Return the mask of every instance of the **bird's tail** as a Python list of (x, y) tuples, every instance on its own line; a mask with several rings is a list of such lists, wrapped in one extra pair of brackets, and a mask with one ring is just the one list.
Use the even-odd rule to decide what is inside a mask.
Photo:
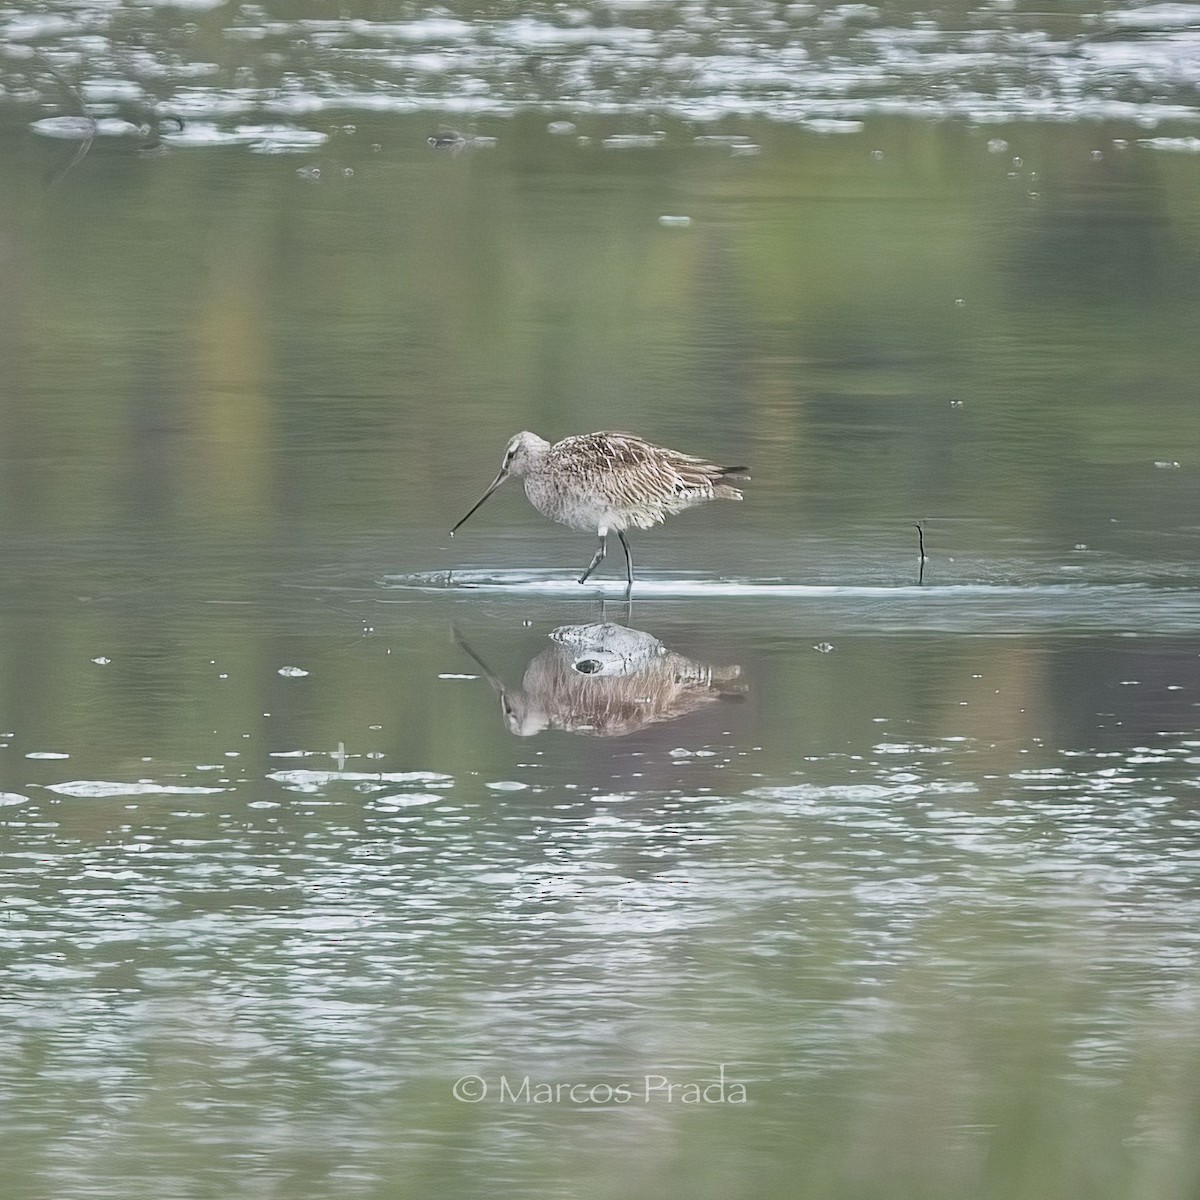
[(748, 468), (744, 466), (720, 467), (713, 481), (713, 493), (716, 498), (725, 498), (739, 500), (743, 498), (741, 490), (732, 484), (750, 481), (751, 476), (747, 473)]

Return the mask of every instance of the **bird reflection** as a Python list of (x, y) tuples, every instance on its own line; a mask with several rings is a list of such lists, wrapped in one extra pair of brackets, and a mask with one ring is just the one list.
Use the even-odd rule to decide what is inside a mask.
[(503, 716), (510, 733), (525, 738), (549, 729), (599, 737), (613, 737), (631, 734), (651, 725), (680, 718), (721, 699), (740, 699), (748, 688), (740, 680), (740, 665), (720, 667), (698, 662), (672, 651), (651, 634), (609, 622), (594, 624), (561, 626), (549, 634), (554, 644), (535, 656), (525, 671), (520, 690), (508, 688), (455, 630), (456, 642), (477, 663), (500, 698)]

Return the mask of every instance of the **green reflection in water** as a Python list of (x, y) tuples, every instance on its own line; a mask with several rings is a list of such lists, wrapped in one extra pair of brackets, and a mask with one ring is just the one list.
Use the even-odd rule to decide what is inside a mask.
[[(588, 145), (548, 135), (542, 116), (488, 124), (497, 146), (451, 157), (429, 151), (427, 120), (331, 117), (328, 145), (297, 157), (179, 149), (156, 157), (101, 143), (50, 190), (42, 182), (64, 151), (7, 127), (0, 184), (0, 423), (0, 733), (9, 892), (3, 1108), (14, 1135), (7, 1194), (32, 1196), (566, 1194), (922, 1196), (1190, 1196), (1195, 1190), (1194, 848), (1196, 645), (1177, 615), (1196, 588), (1197, 160), (1138, 147), (1134, 128), (874, 124), (845, 138), (735, 121), (762, 153), (733, 157), (674, 122), (653, 148), (605, 151), (614, 123), (581, 121)], [(511, 739), (485, 680), (453, 644), (458, 622), (500, 677), (518, 679), (555, 625), (598, 618), (592, 600), (401, 595), (382, 576), (453, 569), (573, 569), (580, 543), (502, 498), (469, 544), (444, 539), (517, 428), (554, 436), (608, 425), (754, 464), (746, 505), (681, 520), (645, 538), (657, 572), (878, 586), (880, 597), (847, 609), (829, 597), (763, 606), (662, 600), (635, 607), (634, 625), (701, 661), (742, 664), (746, 699), (618, 742)], [(913, 521), (924, 517), (933, 557), (927, 582), (1148, 584), (1148, 637), (1131, 617), (1024, 631), (1017, 609), (946, 627), (914, 607), (911, 631), (881, 616), (914, 581)], [(708, 1078), (722, 1061), (750, 1093), (748, 1108), (656, 1102), (604, 1112), (454, 1102), (460, 1075), (590, 1083)], [(63, 784), (140, 781), (220, 791), (80, 795)], [(439, 780), (371, 781), (373, 771), (442, 773)], [(306, 786), (276, 775), (338, 768)]]

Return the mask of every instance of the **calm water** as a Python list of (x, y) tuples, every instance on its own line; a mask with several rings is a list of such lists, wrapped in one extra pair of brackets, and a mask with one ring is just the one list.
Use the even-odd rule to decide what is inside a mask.
[[(21, 2), (0, 12), (0, 967), (0, 1128), (10, 1200), (470, 1197), (1192, 1198), (1200, 1187), (1200, 720), (1200, 25), (1194, 6), (840, 5), (317, 6)], [(626, 606), (619, 553), (581, 589), (593, 542), (538, 517), (512, 483), (450, 541), (446, 532), (494, 476), (507, 437), (525, 427), (553, 437), (607, 426), (752, 467), (745, 503), (713, 505), (631, 538), (640, 583)]]

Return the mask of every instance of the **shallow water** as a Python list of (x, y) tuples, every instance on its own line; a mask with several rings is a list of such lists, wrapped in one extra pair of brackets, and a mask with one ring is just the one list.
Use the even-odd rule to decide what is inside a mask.
[[(1112, 6), (1050, 16), (1023, 5), (584, 5), (507, 13), (365, 5), (315, 19), (307, 6), (27, 4), (0, 13), (0, 848), (4, 863), (0, 1067), (6, 1198), (523, 1196), (1192, 1197), (1199, 1179), (1193, 1061), (1200, 1032), (1200, 525), (1198, 514), (1200, 203), (1194, 6)], [(553, 437), (606, 426), (752, 466), (744, 504), (713, 504), (631, 537), (638, 581), (627, 604), (620, 554), (579, 587), (594, 542), (541, 519), (512, 482), (449, 539), (522, 427)]]
[[(328, 110), (394, 113), (429, 112), (507, 116), (531, 109), (569, 108), (572, 116), (599, 113), (712, 121), (731, 116), (805, 122), (820, 133), (852, 132), (863, 118), (890, 114), (987, 122), (1021, 120), (1133, 120), (1148, 128), (1163, 120), (1194, 121), (1200, 25), (1192, 4), (1105, 4), (1059, 12), (1016, 0), (926, 8), (903, 3), (696, 3), (672, 6), (648, 0), (526, 5), (520, 13), (467, 6), (361, 5), (358, 12), (318, 13), (294, 0), (228, 5), (221, 0), (175, 0), (130, 7), (84, 2), (13, 6), (0, 28), (13, 72), (5, 91), (22, 102), (63, 90), (63, 79), (46, 79), (46, 63), (31, 62), (28, 49), (40, 47), (62, 73), (87, 68), (77, 90), (89, 104), (180, 115), (188, 122), (175, 140), (183, 144), (246, 143), (269, 153), (302, 150), (324, 131), (290, 137), (286, 124), (239, 136), (228, 124), (268, 116), (302, 125)], [(112, 124), (102, 132), (127, 137), (134, 131)]]

